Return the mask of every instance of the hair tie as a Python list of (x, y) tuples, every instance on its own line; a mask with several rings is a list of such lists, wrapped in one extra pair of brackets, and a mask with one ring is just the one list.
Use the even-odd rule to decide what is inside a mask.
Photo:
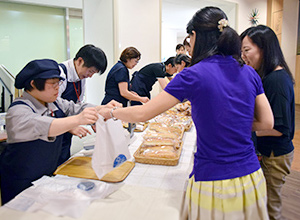
[(224, 18), (218, 21), (218, 23), (220, 25), (217, 26), (220, 32), (222, 32), (224, 28), (228, 26), (228, 20), (227, 20)]

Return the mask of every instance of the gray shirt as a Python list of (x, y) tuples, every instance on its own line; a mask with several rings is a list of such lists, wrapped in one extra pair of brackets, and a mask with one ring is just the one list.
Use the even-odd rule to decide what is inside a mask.
[[(14, 143), (30, 141), (40, 139), (46, 141), (51, 142), (55, 141), (56, 137), (48, 137), (49, 128), (54, 118), (52, 113), (59, 109), (52, 103), (48, 103), (47, 108), (43, 105), (36, 99), (28, 93), (24, 92), (22, 97), (15, 99), (15, 101), (21, 101), (29, 105), (29, 106), (21, 104), (22, 105), (16, 105), (10, 108), (7, 113), (6, 117), (7, 143)], [(68, 101), (63, 99), (59, 97), (56, 102), (63, 112), (68, 116), (79, 114), (84, 108), (89, 107), (93, 107), (94, 105), (86, 103), (82, 103), (76, 104), (72, 101)], [(33, 108), (35, 112), (32, 111)]]

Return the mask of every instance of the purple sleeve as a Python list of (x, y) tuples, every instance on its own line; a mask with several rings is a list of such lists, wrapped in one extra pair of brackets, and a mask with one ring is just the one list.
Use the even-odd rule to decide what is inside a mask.
[(186, 69), (176, 75), (168, 84), (164, 90), (168, 93), (176, 98), (180, 101), (182, 102), (185, 99), (189, 99), (190, 91), (192, 91), (192, 81), (190, 77), (187, 77), (190, 75)]

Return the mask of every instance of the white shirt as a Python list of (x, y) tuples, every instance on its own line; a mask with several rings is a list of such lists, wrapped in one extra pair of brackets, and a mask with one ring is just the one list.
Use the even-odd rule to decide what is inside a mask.
[[(66, 89), (67, 85), (67, 82), (76, 82), (81, 81), (81, 94), (79, 98), (80, 102), (82, 102), (84, 101), (85, 87), (86, 79), (84, 79), (80, 80), (75, 68), (73, 59), (68, 60), (61, 63), (66, 66), (67, 69), (68, 79), (63, 81), (62, 85), (60, 85), (59, 90), (59, 94), (60, 98), (62, 94)], [(60, 76), (66, 79), (66, 76), (62, 68), (59, 65), (61, 72)]]

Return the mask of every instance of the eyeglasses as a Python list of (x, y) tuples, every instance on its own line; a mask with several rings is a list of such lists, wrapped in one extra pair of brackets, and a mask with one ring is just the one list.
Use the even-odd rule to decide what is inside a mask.
[(61, 85), (62, 85), (63, 81), (64, 80), (59, 80), (61, 81), (53, 82), (45, 82), (48, 84), (52, 84), (52, 87), (55, 88)]
[(133, 60), (137, 63), (139, 63), (139, 59), (137, 58), (133, 58)]

